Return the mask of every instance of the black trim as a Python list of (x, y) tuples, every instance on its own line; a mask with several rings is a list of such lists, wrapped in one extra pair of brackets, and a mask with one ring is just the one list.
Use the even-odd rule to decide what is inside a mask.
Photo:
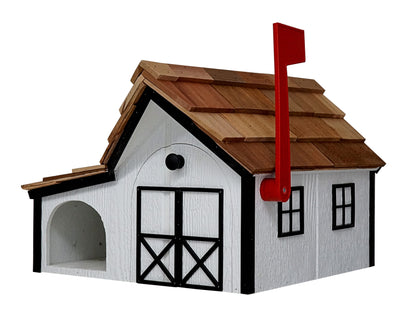
[(29, 196), (31, 199), (35, 199), (55, 194), (69, 191), (77, 189), (95, 185), (104, 183), (112, 181), (115, 181), (115, 175), (113, 171), (107, 172), (99, 174), (61, 182), (61, 183), (49, 186), (42, 188), (35, 189), (28, 191)]
[(175, 273), (175, 286), (181, 286), (183, 282), (182, 277), (182, 271), (181, 267), (183, 266), (182, 261), (183, 239), (182, 235), (183, 217), (183, 194), (181, 189), (176, 189), (175, 192), (175, 229), (174, 231), (176, 240), (175, 241), (175, 261), (174, 265)]
[(241, 270), (240, 274), (241, 284), (241, 293), (246, 294), (251, 294), (255, 292), (255, 215), (255, 177), (251, 176), (242, 176), (241, 181)]
[(42, 233), (41, 229), (42, 215), (42, 199), (40, 198), (36, 198), (35, 200), (34, 198), (33, 213), (33, 272), (37, 272), (40, 273), (41, 271), (41, 264), (42, 258), (41, 254), (42, 250)]
[[(278, 237), (285, 237), (304, 234), (304, 186), (297, 186), (295, 187), (291, 187), (291, 194), (288, 202), (289, 206), (289, 210), (283, 210), (283, 206), (282, 202), (278, 202)], [(293, 209), (292, 195), (295, 191), (300, 191), (300, 206)], [(283, 225), (282, 227), (283, 217), (284, 214), (289, 214), (289, 227), (288, 231), (283, 231)], [(299, 230), (293, 230), (293, 215), (299, 213)]]
[[(141, 200), (141, 196), (139, 192), (139, 187), (137, 190), (137, 205), (136, 212), (137, 210), (136, 219), (136, 229), (137, 239), (139, 240), (140, 236), (138, 235), (142, 233), (141, 226)], [(141, 267), (140, 263), (141, 255), (141, 247), (139, 242), (137, 240), (136, 247), (136, 278), (138, 281), (138, 276), (140, 276), (141, 272)], [(165, 234), (159, 237), (164, 239), (168, 238)], [(156, 238), (158, 236), (154, 233), (152, 237)]]
[(163, 191), (175, 191), (179, 190), (189, 192), (218, 192), (216, 193), (223, 191), (223, 189), (211, 188), (190, 187), (173, 187), (155, 186), (138, 186), (137, 188), (141, 190)]
[[(223, 190), (212, 188), (195, 188), (183, 187), (179, 188), (171, 187), (165, 187), (139, 186), (137, 189), (137, 228), (136, 281), (139, 283), (193, 288), (222, 291), (223, 285)], [(183, 192), (200, 192), (219, 193), (218, 210), (218, 227), (219, 225), (218, 237), (213, 238), (196, 236), (189, 236), (183, 235), (182, 229), (183, 223)], [(175, 216), (174, 218), (175, 226), (173, 235), (148, 233), (143, 233), (141, 227), (142, 204), (141, 199), (141, 191), (165, 191), (174, 192), (175, 196), (174, 212)], [(195, 273), (200, 268), (214, 285), (210, 286), (191, 284), (187, 283)], [(187, 241), (202, 241), (213, 242), (210, 248), (203, 256), (199, 257)], [(184, 275), (182, 273), (182, 251), (184, 247), (196, 263), (189, 272)], [(169, 241), (162, 251), (157, 255), (148, 243), (145, 238), (154, 238), (167, 239)], [(214, 276), (205, 265), (206, 260), (218, 249), (218, 276)], [(169, 281), (165, 282), (161, 281), (147, 280), (145, 279), (151, 270), (158, 265), (167, 277)], [(141, 248), (142, 244), (153, 258), (153, 262), (147, 267), (145, 271), (141, 272)], [(174, 271), (172, 274), (161, 260), (169, 251), (174, 246)]]
[[(355, 183), (347, 183), (345, 184), (338, 184), (332, 185), (332, 230), (338, 230), (342, 229), (351, 228), (355, 226)], [(342, 190), (341, 204), (337, 205), (336, 190), (341, 188)], [(345, 190), (346, 188), (350, 188), (351, 199), (350, 203), (346, 204), (345, 201), (346, 201)], [(346, 213), (346, 208), (350, 208), (350, 216), (351, 218), (350, 223), (346, 223), (345, 219)], [(342, 219), (338, 222), (337, 216), (337, 212), (338, 208), (342, 210)]]
[(369, 176), (370, 185), (369, 186), (369, 266), (371, 267), (375, 265), (375, 176), (378, 171), (370, 171)]
[(113, 171), (115, 168), (132, 135), (138, 124), (151, 99), (154, 92), (151, 88), (146, 87), (142, 95), (136, 104), (135, 110), (134, 110), (132, 115), (125, 126), (123, 133), (120, 138), (115, 148), (108, 161), (107, 166), (109, 171)]

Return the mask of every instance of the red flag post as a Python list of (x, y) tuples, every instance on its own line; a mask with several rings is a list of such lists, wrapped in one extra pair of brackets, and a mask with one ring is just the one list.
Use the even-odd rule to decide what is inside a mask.
[(260, 188), (260, 192), (261, 196), (264, 201), (275, 201), (286, 202), (290, 197), (291, 180), (290, 165), (290, 146), (289, 113), (287, 66), (298, 63), (305, 62), (305, 50), (304, 31), (299, 29), (278, 23), (273, 24), (274, 38), (275, 83), (275, 178), (267, 178), (262, 181)]

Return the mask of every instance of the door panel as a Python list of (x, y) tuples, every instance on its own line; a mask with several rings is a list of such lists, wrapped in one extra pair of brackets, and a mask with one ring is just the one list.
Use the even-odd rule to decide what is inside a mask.
[(171, 191), (150, 191), (141, 191), (142, 219), (142, 228), (141, 226), (142, 233), (153, 233), (170, 235), (174, 235), (175, 225), (175, 219), (174, 221), (175, 213), (175, 192)]
[[(155, 264), (153, 269), (149, 266), (155, 261), (149, 250), (146, 246), (150, 246), (151, 250), (153, 250), (156, 255), (159, 255), (164, 249), (169, 248), (165, 251), (165, 255), (161, 259), (161, 261), (170, 273), (174, 271), (174, 246), (172, 245), (168, 247), (168, 243), (170, 243), (172, 239), (150, 238), (146, 237), (145, 240), (148, 245), (145, 246), (145, 243), (141, 243), (141, 275), (143, 275), (145, 280), (152, 281), (156, 281), (169, 282), (167, 274), (161, 269), (159, 265)], [(149, 267), (151, 268), (148, 273), (144, 274)]]
[(190, 241), (186, 240), (183, 245), (182, 261), (183, 273), (182, 272), (183, 283), (189, 286), (197, 285), (204, 286), (218, 286), (218, 268), (219, 253), (220, 249), (216, 245), (216, 241), (200, 241), (192, 240)]
[(183, 204), (182, 208), (183, 216), (182, 232), (184, 236), (192, 236), (213, 237), (217, 238), (219, 234), (219, 216), (218, 218), (219, 210), (219, 194), (211, 192), (183, 192)]
[(137, 187), (137, 282), (142, 283), (188, 287), (216, 290), (222, 290), (223, 230), (223, 189), (151, 187)]

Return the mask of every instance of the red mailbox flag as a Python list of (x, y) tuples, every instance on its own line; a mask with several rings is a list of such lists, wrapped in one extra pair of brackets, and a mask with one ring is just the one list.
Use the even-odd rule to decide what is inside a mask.
[(278, 23), (273, 24), (274, 38), (275, 83), (275, 164), (275, 178), (264, 179), (261, 184), (260, 189), (261, 198), (265, 201), (275, 201), (286, 202), (290, 197), (291, 182), (290, 165), (290, 145), (289, 122), (288, 82), (286, 66), (298, 63), (305, 62), (305, 54), (304, 31), (299, 29)]

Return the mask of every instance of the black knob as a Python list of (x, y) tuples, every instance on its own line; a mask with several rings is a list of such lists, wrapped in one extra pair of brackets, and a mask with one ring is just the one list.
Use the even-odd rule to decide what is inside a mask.
[(184, 160), (183, 156), (171, 153), (166, 157), (165, 162), (166, 165), (169, 170), (173, 170), (180, 169), (184, 166)]

